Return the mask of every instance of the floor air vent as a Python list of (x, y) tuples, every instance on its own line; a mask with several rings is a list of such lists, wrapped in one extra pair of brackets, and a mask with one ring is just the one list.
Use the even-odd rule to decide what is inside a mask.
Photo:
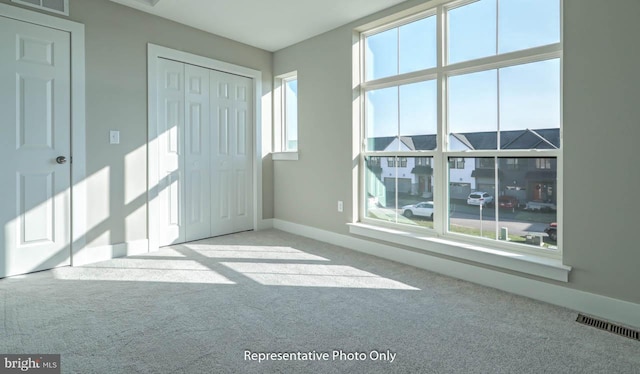
[(608, 322), (591, 317), (579, 314), (576, 321), (580, 323), (617, 334), (626, 337), (636, 340), (640, 340), (640, 331), (635, 330)]

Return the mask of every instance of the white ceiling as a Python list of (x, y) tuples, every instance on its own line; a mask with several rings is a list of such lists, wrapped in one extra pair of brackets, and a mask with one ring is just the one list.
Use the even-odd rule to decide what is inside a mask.
[(406, 0), (110, 0), (124, 5), (225, 37), (269, 51), (275, 51), (320, 34), (383, 9), (403, 2)]

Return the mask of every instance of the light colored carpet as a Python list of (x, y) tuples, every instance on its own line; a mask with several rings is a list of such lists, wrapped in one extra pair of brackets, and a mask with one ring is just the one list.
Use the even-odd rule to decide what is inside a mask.
[[(640, 342), (575, 323), (576, 312), (347, 250), (339, 247), (274, 230), (236, 234), (165, 248), (153, 254), (116, 259), (83, 267), (64, 268), (0, 280), (0, 353), (61, 353), (63, 373), (487, 373), (640, 373)], [(246, 361), (245, 352), (304, 352), (329, 353), (329, 361)], [(365, 353), (366, 361), (332, 360), (333, 351)], [(394, 362), (375, 361), (369, 354), (373, 351), (396, 354)]]

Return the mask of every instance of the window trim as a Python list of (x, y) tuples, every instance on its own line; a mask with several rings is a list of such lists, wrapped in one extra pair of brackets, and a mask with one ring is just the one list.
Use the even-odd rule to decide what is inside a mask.
[[(286, 82), (293, 80), (298, 80), (298, 75), (297, 71), (293, 71), (279, 75), (274, 78), (274, 124), (273, 145), (272, 160), (298, 160), (299, 147), (297, 145), (296, 149), (289, 149), (287, 146), (287, 132), (286, 109), (287, 103), (285, 86)], [(298, 105), (298, 101), (296, 101), (296, 106)]]
[[(360, 159), (360, 171), (354, 174), (354, 224), (370, 225), (411, 232), (416, 230), (409, 226), (367, 218), (366, 183), (366, 171), (365, 158), (378, 156), (433, 157), (434, 179), (433, 201), (440, 201), (440, 208), (448, 206), (449, 196), (448, 157), (497, 157), (512, 158), (525, 157), (529, 158), (546, 157), (556, 158), (557, 168), (556, 192), (558, 209), (556, 218), (559, 226), (563, 228), (563, 177), (563, 149), (542, 150), (538, 149), (510, 150), (449, 151), (449, 137), (445, 91), (447, 77), (555, 59), (559, 59), (560, 68), (560, 143), (563, 147), (562, 131), (563, 115), (562, 109), (563, 79), (563, 0), (559, 0), (560, 4), (560, 41), (556, 43), (445, 65), (445, 41), (447, 22), (446, 10), (469, 4), (470, 0), (436, 0), (369, 23), (354, 29), (354, 41), (360, 45), (353, 50), (354, 88), (358, 96), (357, 103), (358, 107), (354, 106), (354, 135), (358, 134), (358, 139), (354, 139), (354, 152)], [(366, 91), (419, 82), (434, 79), (437, 83), (438, 97), (437, 135), (438, 147), (431, 151), (398, 152), (367, 151), (366, 146)], [(369, 36), (436, 14), (437, 67), (372, 80), (365, 81), (365, 39)], [(487, 239), (454, 233), (448, 230), (448, 214), (437, 214), (434, 221), (434, 229), (422, 228), (415, 234), (426, 237), (435, 237), (450, 240), (454, 243), (479, 245), (483, 247), (504, 249), (510, 252), (555, 259), (562, 259), (562, 229), (558, 233), (557, 248), (552, 252), (544, 249), (516, 243), (507, 243), (492, 239)]]
[(364, 222), (348, 224), (350, 233), (412, 248), (418, 248), (428, 254), (433, 253), (485, 265), (563, 282), (567, 282), (571, 267), (563, 264), (562, 260), (530, 253), (519, 253), (511, 250), (499, 248), (493, 246), (484, 246), (480, 244), (455, 238), (428, 236), (408, 230), (398, 230), (398, 228)]

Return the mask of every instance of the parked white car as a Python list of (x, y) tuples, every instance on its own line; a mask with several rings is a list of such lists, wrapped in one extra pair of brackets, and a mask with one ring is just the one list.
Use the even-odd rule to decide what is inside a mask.
[(408, 205), (402, 207), (402, 213), (405, 217), (410, 218), (414, 216), (427, 217), (433, 220), (434, 206), (432, 200), (427, 202), (421, 202), (416, 204)]
[(486, 206), (490, 206), (493, 204), (494, 198), (489, 194), (485, 192), (474, 192), (470, 193), (467, 200), (467, 204), (479, 206), (480, 205)]

